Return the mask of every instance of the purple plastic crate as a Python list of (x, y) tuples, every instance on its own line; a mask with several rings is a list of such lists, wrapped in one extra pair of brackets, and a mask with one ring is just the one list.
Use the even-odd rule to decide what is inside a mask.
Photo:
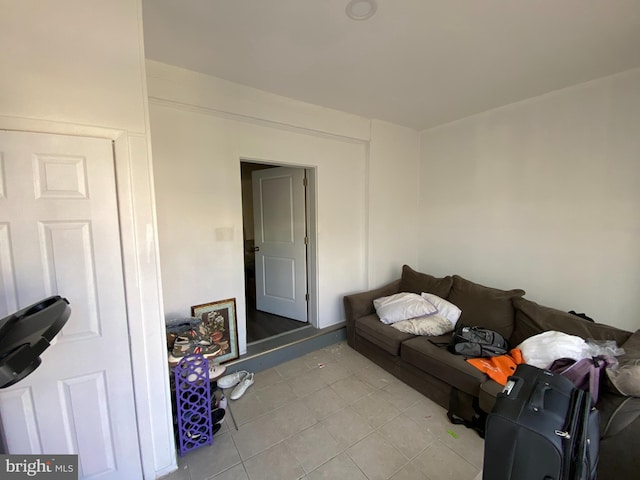
[(174, 371), (179, 441), (180, 457), (190, 451), (207, 444), (212, 446), (213, 442), (212, 424), (210, 407), (211, 401), (208, 360), (200, 354), (192, 354), (181, 359)]

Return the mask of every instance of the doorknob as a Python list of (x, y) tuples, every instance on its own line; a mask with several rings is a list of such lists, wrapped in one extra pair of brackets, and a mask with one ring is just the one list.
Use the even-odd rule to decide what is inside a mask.
[(259, 246), (255, 246), (253, 249), (254, 252), (258, 252), (260, 250)]

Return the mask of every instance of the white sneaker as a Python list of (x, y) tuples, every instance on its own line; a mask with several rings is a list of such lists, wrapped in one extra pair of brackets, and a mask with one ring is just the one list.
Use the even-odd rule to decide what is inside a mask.
[[(226, 413), (227, 401), (226, 396), (222, 394), (218, 402), (218, 409), (221, 409), (225, 411)], [(220, 424), (224, 423), (224, 415), (223, 418), (217, 423), (221, 423)]]
[(232, 400), (236, 400), (240, 398), (245, 392), (254, 382), (254, 373), (249, 373), (234, 389), (231, 393), (230, 397)]
[(224, 389), (230, 388), (235, 386), (243, 380), (250, 373), (246, 371), (239, 371), (232, 374), (227, 375), (217, 380), (217, 384), (219, 388)]

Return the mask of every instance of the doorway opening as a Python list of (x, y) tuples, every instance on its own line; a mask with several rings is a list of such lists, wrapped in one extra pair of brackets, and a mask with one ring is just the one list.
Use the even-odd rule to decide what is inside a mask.
[(245, 295), (246, 305), (246, 336), (248, 345), (262, 342), (302, 328), (317, 327), (317, 306), (315, 290), (315, 199), (315, 171), (304, 167), (273, 164), (245, 160), (240, 163), (241, 168), (243, 223)]

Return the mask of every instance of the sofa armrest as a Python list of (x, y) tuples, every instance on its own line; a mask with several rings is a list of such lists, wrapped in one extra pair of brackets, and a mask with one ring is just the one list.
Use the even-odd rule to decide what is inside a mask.
[(375, 309), (373, 305), (373, 299), (391, 295), (398, 293), (400, 282), (400, 278), (394, 281), (377, 289), (369, 291), (345, 296), (343, 300), (344, 302), (347, 336), (348, 344), (354, 348), (355, 334), (355, 320), (364, 316), (375, 313)]

